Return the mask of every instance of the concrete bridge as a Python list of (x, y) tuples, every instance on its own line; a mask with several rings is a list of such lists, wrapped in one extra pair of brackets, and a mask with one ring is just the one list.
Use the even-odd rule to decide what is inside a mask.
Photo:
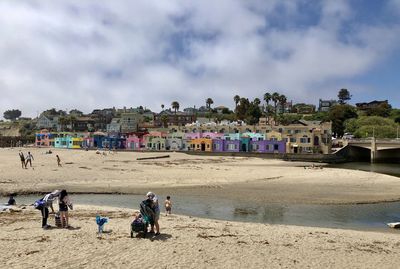
[(350, 157), (357, 158), (365, 160), (369, 158), (371, 162), (388, 161), (395, 161), (400, 162), (400, 139), (382, 139), (371, 138), (367, 139), (355, 139), (345, 140), (343, 145), (347, 148), (347, 154)]

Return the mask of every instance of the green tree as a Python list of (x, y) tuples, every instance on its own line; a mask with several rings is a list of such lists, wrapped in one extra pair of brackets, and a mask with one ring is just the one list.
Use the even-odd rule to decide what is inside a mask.
[(356, 119), (350, 119), (345, 121), (346, 132), (350, 132), (354, 134), (358, 138), (365, 138), (370, 137), (374, 135), (377, 138), (395, 138), (397, 135), (397, 127), (399, 125), (395, 123), (393, 119), (376, 116), (362, 116)]
[(259, 121), (260, 116), (261, 118), (262, 112), (259, 105), (260, 103), (260, 101), (257, 97), (253, 102), (249, 103), (249, 105), (248, 109), (246, 113), (246, 122), (251, 125), (256, 125)]
[(206, 101), (206, 106), (210, 111), (211, 107), (211, 105), (215, 102), (211, 99), (213, 98), (207, 98)]
[(284, 95), (280, 95), (278, 99), (278, 101), (282, 109), (281, 112), (283, 113), (285, 112), (285, 108), (287, 101), (287, 97)]
[(235, 111), (240, 101), (240, 96), (239, 95), (235, 95), (233, 99), (234, 99), (235, 105)]
[(268, 92), (264, 94), (263, 98), (267, 105), (268, 106), (270, 101), (272, 100), (272, 95)]
[(280, 95), (279, 93), (275, 92), (271, 95), (271, 100), (273, 101), (274, 105), (274, 111), (276, 117), (277, 114), (277, 105), (279, 101)]
[(345, 104), (343, 105), (336, 105), (332, 107), (331, 108), (328, 114), (328, 119), (333, 122), (332, 123), (332, 130), (333, 134), (337, 137), (342, 137), (344, 133), (345, 129), (345, 125), (344, 124), (346, 120), (353, 118), (357, 118), (358, 115), (357, 115), (355, 107)]
[(351, 96), (350, 92), (346, 89), (343, 88), (339, 90), (338, 95), (338, 100), (339, 104), (343, 104), (342, 105), (347, 103), (347, 101), (351, 99), (352, 95)]
[(236, 113), (237, 119), (241, 120), (245, 120), (246, 118), (247, 112), (250, 106), (250, 103), (248, 99), (242, 97), (240, 100), (236, 109)]
[(301, 115), (295, 114), (281, 114), (277, 116), (277, 120), (276, 121), (283, 125), (288, 125), (293, 123), (301, 119), (302, 117)]
[(385, 103), (382, 103), (377, 106), (366, 110), (366, 115), (369, 116), (373, 116), (388, 117), (390, 116), (392, 108), (389, 104)]
[(173, 101), (171, 105), (172, 109), (174, 109), (175, 113), (176, 114), (179, 109), (179, 103), (177, 101)]
[(163, 114), (164, 115), (161, 115), (160, 119), (164, 128), (167, 128), (168, 127), (168, 123), (169, 119), (167, 115)]
[(22, 114), (20, 110), (16, 109), (11, 109), (13, 110), (8, 110), (3, 113), (3, 117), (6, 119), (13, 121), (14, 121), (22, 115), (20, 114)]

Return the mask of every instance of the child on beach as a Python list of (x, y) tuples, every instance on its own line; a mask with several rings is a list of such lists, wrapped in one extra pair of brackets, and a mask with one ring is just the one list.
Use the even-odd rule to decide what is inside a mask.
[(63, 166), (61, 165), (61, 161), (59, 155), (56, 155), (56, 156), (58, 167), (59, 167)]
[(68, 208), (72, 210), (73, 208), (72, 204), (69, 198), (68, 194), (66, 190), (62, 190), (60, 194), (59, 201), (59, 207), (61, 222), (61, 226), (64, 228), (70, 228), (69, 224), (68, 223), (69, 220), (68, 215)]
[(170, 196), (167, 196), (167, 197), (164, 204), (165, 204), (166, 216), (171, 214), (172, 204), (171, 199), (170, 201)]

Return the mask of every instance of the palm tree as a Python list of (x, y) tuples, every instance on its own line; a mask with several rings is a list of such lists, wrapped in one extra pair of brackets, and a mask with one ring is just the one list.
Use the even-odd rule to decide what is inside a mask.
[(161, 104), (162, 111), (163, 110), (164, 110), (165, 105), (163, 104)]
[(253, 102), (256, 106), (259, 106), (261, 102), (259, 98), (255, 98)]
[(267, 105), (268, 108), (269, 102), (270, 102), (272, 97), (270, 93), (268, 92), (264, 94), (263, 98)]
[(66, 124), (68, 123), (68, 119), (64, 116), (62, 116), (58, 118), (58, 122), (60, 126), (61, 131), (63, 132)]
[(206, 101), (206, 106), (210, 111), (211, 107), (211, 106), (214, 102), (211, 98), (207, 98)]
[(274, 103), (274, 107), (275, 115), (277, 114), (277, 104), (279, 101), (280, 94), (276, 92), (275, 92), (271, 95), (271, 99)]
[(171, 105), (173, 107), (171, 108), (175, 110), (175, 115), (176, 113), (179, 109), (179, 103), (177, 101), (173, 101)]
[(279, 96), (278, 100), (280, 105), (282, 109), (282, 113), (284, 112), (284, 108), (287, 102), (287, 98), (286, 96), (282, 94), (282, 95)]
[(238, 104), (240, 101), (240, 96), (239, 95), (235, 95), (233, 99), (234, 99), (235, 105), (235, 110), (237, 108)]

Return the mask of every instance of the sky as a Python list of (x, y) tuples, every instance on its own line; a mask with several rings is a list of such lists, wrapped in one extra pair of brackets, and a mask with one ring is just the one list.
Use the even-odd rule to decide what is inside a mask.
[(206, 98), (213, 98), (214, 106), (223, 105), (234, 108), (233, 96), (262, 99), (265, 92), (278, 92), (287, 96), (288, 100), (317, 104), (319, 99), (336, 99), (339, 89), (347, 88), (353, 96), (350, 103), (386, 100), (394, 107), (400, 108), (400, 0), (205, 0), (199, 1), (177, 0), (117, 0), (109, 1), (87, 0), (1, 0), (0, 8), (0, 114), (9, 109), (21, 109), (22, 116), (34, 117), (42, 111), (53, 107), (65, 110), (78, 109), (89, 114), (94, 108), (117, 107), (136, 107), (141, 105), (159, 112), (163, 103), (167, 109), (173, 101), (178, 101), (181, 108), (205, 105)]

